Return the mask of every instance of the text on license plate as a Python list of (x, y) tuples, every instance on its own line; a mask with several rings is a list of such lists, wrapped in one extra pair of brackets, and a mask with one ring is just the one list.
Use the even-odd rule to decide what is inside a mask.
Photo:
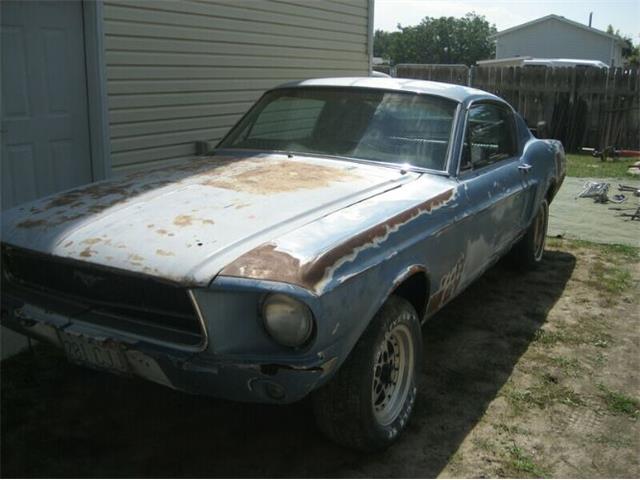
[(123, 352), (117, 348), (98, 345), (83, 338), (62, 334), (61, 338), (67, 357), (71, 362), (96, 368), (128, 373), (129, 369), (127, 361)]

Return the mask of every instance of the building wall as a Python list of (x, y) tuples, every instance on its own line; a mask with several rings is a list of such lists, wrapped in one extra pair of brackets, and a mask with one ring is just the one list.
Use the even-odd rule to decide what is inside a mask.
[(599, 60), (611, 66), (621, 66), (622, 62), (621, 53), (621, 47), (611, 39), (599, 34), (590, 32), (555, 19), (551, 19), (535, 24), (496, 37), (496, 59), (518, 56), (529, 56), (541, 58), (567, 58)]
[(183, 160), (194, 154), (194, 142), (198, 140), (218, 141), (265, 89), (290, 80), (315, 77), (367, 75), (369, 70), (369, 0), (325, 0), (321, 1), (295, 0), (211, 0), (204, 2), (157, 0), (150, 2), (142, 0), (124, 1), (106, 0), (104, 7), (104, 18), (112, 171), (116, 173)]

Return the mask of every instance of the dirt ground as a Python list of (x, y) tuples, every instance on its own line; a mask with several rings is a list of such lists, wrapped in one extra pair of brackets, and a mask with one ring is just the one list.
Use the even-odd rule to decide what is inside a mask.
[(279, 407), (239, 404), (183, 394), (139, 380), (130, 380), (69, 365), (57, 351), (42, 346), (1, 363), (2, 476), (140, 477), (265, 477), (640, 477), (640, 366), (639, 253), (635, 249), (553, 239), (539, 270), (523, 275), (498, 264), (424, 327), (426, 358), (414, 417), (399, 442), (384, 453), (365, 455), (340, 448), (325, 440), (315, 427), (308, 403)]

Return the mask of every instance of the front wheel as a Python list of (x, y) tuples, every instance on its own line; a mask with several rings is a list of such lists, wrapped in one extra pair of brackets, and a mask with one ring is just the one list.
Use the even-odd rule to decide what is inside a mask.
[(513, 248), (511, 255), (512, 259), (516, 266), (522, 269), (531, 269), (536, 267), (542, 260), (546, 241), (549, 213), (549, 203), (545, 198), (541, 204), (535, 217), (532, 223), (523, 237)]
[(330, 439), (342, 445), (364, 451), (373, 451), (385, 448), (395, 441), (406, 426), (413, 409), (416, 396), (417, 375), (422, 356), (422, 340), (419, 321), (415, 309), (407, 300), (392, 295), (376, 315), (342, 367), (331, 381), (315, 393), (313, 400), (314, 410), (318, 426)]

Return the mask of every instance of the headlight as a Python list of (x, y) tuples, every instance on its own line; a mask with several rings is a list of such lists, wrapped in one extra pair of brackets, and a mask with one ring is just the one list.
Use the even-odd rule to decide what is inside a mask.
[(312, 334), (313, 326), (312, 314), (307, 306), (303, 303), (293, 298), (283, 294), (271, 294), (265, 300), (262, 307), (262, 313), (265, 327), (269, 334), (279, 343), (285, 346), (292, 347), (296, 347), (300, 346), (306, 342)]

